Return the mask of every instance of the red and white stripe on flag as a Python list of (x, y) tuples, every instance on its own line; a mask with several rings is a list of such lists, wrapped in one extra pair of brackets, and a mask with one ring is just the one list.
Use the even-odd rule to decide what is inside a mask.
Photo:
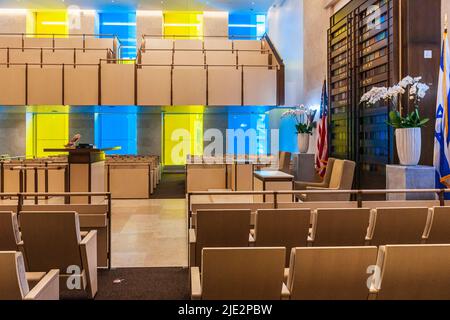
[(320, 116), (320, 120), (318, 126), (317, 150), (315, 162), (317, 171), (320, 176), (323, 177), (325, 176), (328, 159), (328, 104), (327, 89), (327, 85), (326, 80), (323, 85), (321, 104)]

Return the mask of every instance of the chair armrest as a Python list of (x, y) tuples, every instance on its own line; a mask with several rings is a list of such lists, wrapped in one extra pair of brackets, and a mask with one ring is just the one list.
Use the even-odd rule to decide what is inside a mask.
[(371, 209), (371, 211), (369, 221), (369, 225), (367, 231), (366, 237), (366, 241), (371, 241), (373, 238), (375, 229), (376, 221), (376, 209)]
[(52, 269), (44, 276), (24, 298), (24, 300), (59, 300), (59, 270), (55, 269)]
[(189, 266), (193, 267), (194, 266), (197, 264), (196, 261), (196, 234), (195, 229), (189, 229), (188, 236), (188, 252)]
[(255, 236), (250, 233), (249, 236), (249, 245), (250, 247), (254, 247), (256, 241), (255, 241), (254, 237)]
[(422, 235), (422, 240), (428, 240), (431, 230), (433, 221), (434, 213), (434, 208), (429, 208), (429, 213), (427, 219), (426, 225), (423, 236)]
[(196, 234), (195, 229), (189, 229), (188, 237), (189, 239), (189, 244), (197, 243), (196, 242)]
[(317, 186), (309, 186), (305, 189), (308, 190), (314, 191), (315, 190), (320, 191), (324, 190), (323, 191), (331, 190), (329, 191), (335, 190), (339, 190), (336, 188), (332, 188)]
[(88, 288), (87, 288), (89, 296), (93, 299), (96, 294), (98, 289), (97, 276), (97, 269), (98, 265), (97, 260), (97, 231), (92, 229), (80, 243), (80, 248), (82, 260), (83, 268), (86, 274), (87, 278)]
[(312, 182), (296, 181), (295, 184), (295, 189), (298, 190), (305, 190), (309, 187), (315, 187), (324, 188), (328, 186), (325, 183), (321, 182), (318, 183)]
[(313, 242), (315, 241), (316, 232), (317, 228), (317, 222), (318, 214), (317, 210), (313, 210), (311, 213), (311, 223), (312, 227), (310, 229), (310, 233), (308, 239), (308, 241)]
[(284, 283), (287, 283), (288, 281), (289, 276), (290, 268), (285, 268), (284, 271)]
[(282, 285), (281, 300), (289, 300), (290, 298), (290, 292), (284, 282)]
[(202, 296), (202, 291), (200, 273), (200, 268), (198, 267), (193, 267), (190, 269), (191, 277), (191, 299), (194, 300), (201, 300)]

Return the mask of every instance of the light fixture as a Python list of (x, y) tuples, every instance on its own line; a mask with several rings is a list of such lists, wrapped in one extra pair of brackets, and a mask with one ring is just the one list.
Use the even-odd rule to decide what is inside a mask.
[(63, 21), (44, 21), (40, 23), (43, 25), (67, 25), (67, 22)]
[(103, 22), (102, 25), (107, 26), (136, 26), (136, 22)]
[(201, 24), (197, 23), (165, 23), (164, 26), (167, 27), (201, 27)]
[(255, 28), (258, 26), (254, 24), (229, 24), (229, 27), (233, 27), (246, 28)]

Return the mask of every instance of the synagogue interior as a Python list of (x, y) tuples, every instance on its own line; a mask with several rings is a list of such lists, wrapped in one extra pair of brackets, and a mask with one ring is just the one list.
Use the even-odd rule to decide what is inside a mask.
[(450, 300), (450, 49), (447, 32), (450, 0), (41, 0), (0, 0), (0, 300), (144, 300), (295, 301), (326, 300)]

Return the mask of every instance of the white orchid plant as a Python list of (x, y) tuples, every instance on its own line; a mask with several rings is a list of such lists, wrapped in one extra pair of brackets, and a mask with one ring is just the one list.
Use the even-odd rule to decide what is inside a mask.
[(388, 124), (396, 129), (405, 128), (423, 128), (429, 121), (429, 119), (421, 119), (419, 113), (419, 106), (421, 101), (425, 98), (426, 94), (430, 88), (427, 84), (421, 82), (422, 78), (420, 77), (415, 77), (407, 76), (397, 84), (391, 87), (375, 87), (363, 95), (361, 99), (361, 103), (366, 103), (372, 105), (377, 103), (380, 101), (392, 101), (398, 106), (398, 101), (402, 95), (408, 92), (409, 98), (412, 102), (414, 106), (414, 111), (405, 117), (403, 117), (398, 109), (390, 112)]
[(316, 122), (314, 121), (317, 111), (310, 108), (303, 105), (296, 106), (295, 109), (291, 109), (287, 111), (282, 114), (281, 118), (290, 118), (288, 117), (294, 118), (296, 122), (295, 126), (298, 134), (306, 134), (313, 135), (313, 130), (316, 126)]

